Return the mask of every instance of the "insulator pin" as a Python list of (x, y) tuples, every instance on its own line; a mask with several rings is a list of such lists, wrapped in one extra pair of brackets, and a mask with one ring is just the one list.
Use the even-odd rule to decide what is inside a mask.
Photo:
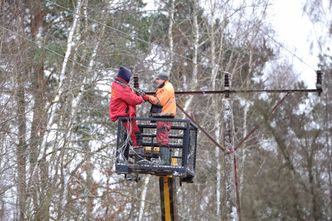
[(230, 86), (229, 78), (229, 74), (227, 73), (225, 73), (224, 78), (224, 86), (225, 88), (229, 88)]
[(322, 71), (318, 70), (316, 72), (317, 79), (316, 77), (316, 88), (318, 92), (319, 97), (322, 91)]

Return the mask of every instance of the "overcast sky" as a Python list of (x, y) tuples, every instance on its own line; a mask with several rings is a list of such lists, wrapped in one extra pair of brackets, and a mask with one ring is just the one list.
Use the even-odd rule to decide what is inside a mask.
[[(313, 69), (317, 69), (319, 49), (317, 42), (319, 36), (325, 34), (321, 28), (313, 24), (303, 12), (304, 0), (273, 0), (270, 8), (269, 9), (268, 16), (275, 29), (278, 36), (276, 40), (285, 45), (286, 49), (281, 49), (281, 53), (285, 56), (287, 56), (289, 61), (294, 63), (296, 70), (301, 73), (301, 77), (310, 88), (315, 88), (316, 75)], [(295, 57), (292, 53), (301, 58), (304, 62)], [(312, 49), (309, 48), (312, 41), (314, 43)]]
[[(303, 9), (305, 0), (270, 0), (267, 17), (269, 19), (275, 30), (277, 35), (274, 39), (285, 46), (285, 48), (280, 50), (280, 52), (284, 58), (291, 63), (294, 63), (295, 71), (300, 74), (300, 78), (302, 78), (309, 88), (315, 88), (316, 74), (315, 72), (318, 68), (318, 56), (321, 52), (318, 46), (318, 38), (324, 35), (327, 36), (327, 28), (322, 26), (318, 26), (318, 24), (314, 24), (309, 20), (308, 16), (304, 14)], [(147, 9), (156, 8), (155, 0), (144, 0), (144, 2), (148, 3)], [(328, 2), (327, 0), (323, 0), (324, 4)]]

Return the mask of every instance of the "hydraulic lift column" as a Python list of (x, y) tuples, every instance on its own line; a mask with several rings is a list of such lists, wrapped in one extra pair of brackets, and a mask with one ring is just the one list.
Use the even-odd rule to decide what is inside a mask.
[(176, 201), (176, 193), (175, 178), (168, 176), (163, 176), (159, 178), (160, 189), (161, 215), (162, 221), (175, 221), (177, 220)]

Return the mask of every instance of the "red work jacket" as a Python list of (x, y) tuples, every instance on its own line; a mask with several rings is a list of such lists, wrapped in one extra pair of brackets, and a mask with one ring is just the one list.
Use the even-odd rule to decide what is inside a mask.
[(126, 81), (119, 77), (118, 76), (112, 84), (111, 89), (111, 95), (109, 109), (109, 114), (110, 118), (113, 122), (117, 120), (119, 116), (120, 117), (122, 116), (129, 117), (135, 117), (136, 113), (136, 105), (140, 104), (144, 101), (142, 97), (137, 95), (130, 87)]

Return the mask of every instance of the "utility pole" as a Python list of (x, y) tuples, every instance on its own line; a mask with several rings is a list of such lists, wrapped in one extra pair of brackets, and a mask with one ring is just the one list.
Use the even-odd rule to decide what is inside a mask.
[[(241, 90), (231, 89), (231, 81), (232, 75), (228, 72), (224, 72), (224, 90), (214, 91), (179, 91), (174, 93), (177, 95), (196, 95), (219, 94), (223, 94), (224, 96), (222, 102), (222, 112), (223, 116), (222, 121), (222, 129), (223, 141), (221, 145), (210, 136), (208, 132), (203, 129), (181, 106), (177, 105), (178, 108), (219, 148), (225, 153), (225, 193), (224, 216), (220, 217), (222, 220), (233, 221), (241, 221), (241, 209), (239, 189), (238, 184), (237, 165), (236, 152), (254, 132), (260, 128), (260, 124), (255, 125), (240, 141), (235, 144), (234, 137), (233, 103), (231, 97), (232, 94), (243, 93), (284, 93), (281, 99), (275, 104), (271, 110), (272, 115), (281, 105), (289, 94), (294, 93), (318, 93), (319, 97), (322, 92), (322, 72), (318, 70), (317, 73), (316, 89), (253, 89)], [(162, 220), (177, 220), (176, 213), (176, 206), (174, 198), (175, 194), (173, 185), (172, 178), (165, 176), (160, 177), (161, 203), (162, 215)], [(147, 92), (144, 94), (153, 94), (153, 92)]]
[(230, 93), (227, 93), (227, 90), (230, 90), (231, 84), (231, 74), (227, 72), (224, 72), (224, 86), (226, 93), (224, 94), (224, 98), (222, 102), (223, 108), (223, 144), (225, 151), (229, 154), (225, 154), (225, 186), (226, 184), (225, 193), (226, 206), (225, 210), (226, 220), (231, 221), (239, 220), (238, 207), (236, 200), (235, 189), (234, 180), (235, 182), (234, 169), (234, 161), (235, 157), (234, 146), (234, 138), (233, 134), (234, 127), (233, 122), (233, 114), (232, 101), (230, 97)]

